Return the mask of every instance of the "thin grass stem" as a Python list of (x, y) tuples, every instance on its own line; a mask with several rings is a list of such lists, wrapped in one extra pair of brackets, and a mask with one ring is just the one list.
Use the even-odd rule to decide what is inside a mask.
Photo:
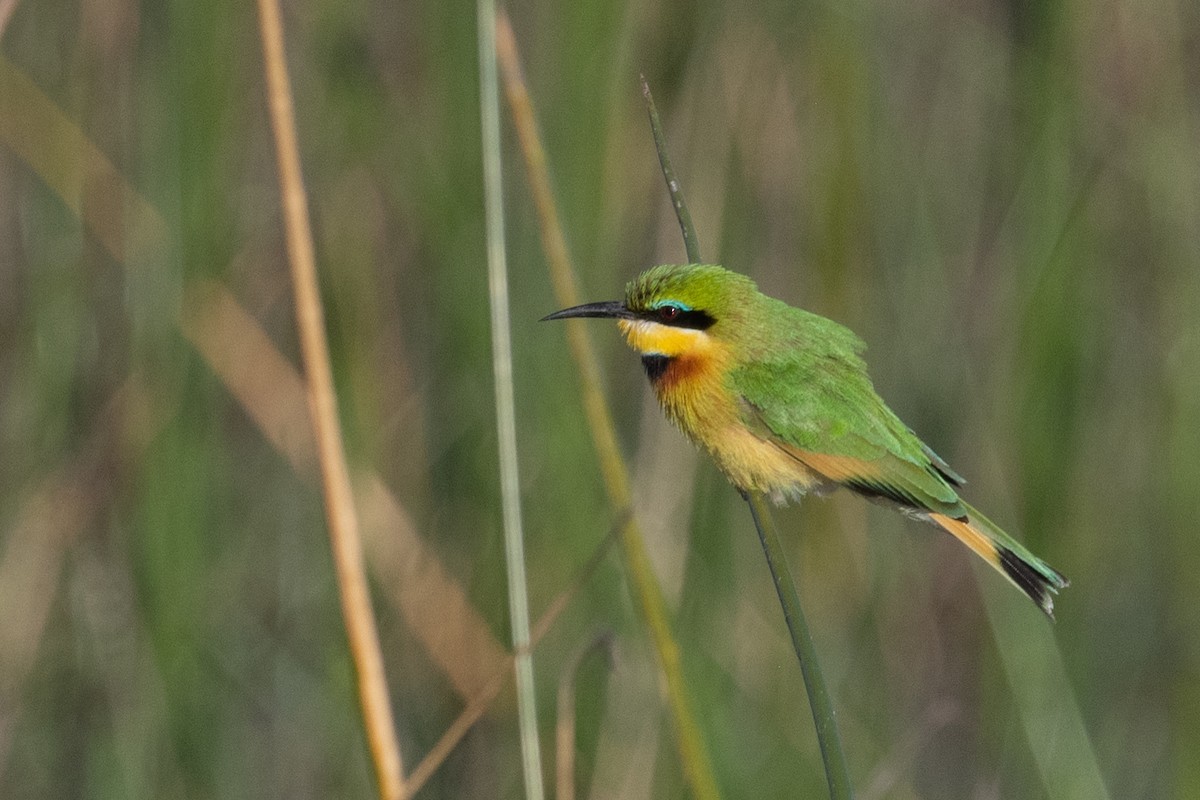
[[(679, 649), (669, 625), (665, 601), (651, 564), (639, 526), (630, 512), (631, 495), (628, 469), (619, 451), (613, 421), (602, 391), (598, 362), (585, 327), (577, 320), (567, 320), (567, 333), (571, 352), (579, 371), (584, 408), (610, 503), (621, 520), (619, 529), (622, 553), (637, 605), (658, 657), (684, 775), (694, 798), (708, 800), (720, 797), (710, 760), (693, 709), (693, 703), (682, 671)], [(538, 134), (530, 100), (520, 68), (515, 39), (506, 16), (502, 11), (497, 18), (497, 49), (507, 98), (526, 164), (530, 188), (539, 217), (542, 240), (557, 301), (564, 307), (580, 303), (577, 283), (553, 197), (545, 153)]]
[(594, 650), (602, 650), (607, 654), (610, 667), (613, 660), (613, 633), (608, 630), (601, 630), (588, 639), (580, 643), (568, 658), (562, 670), (556, 698), (556, 752), (555, 763), (556, 781), (555, 800), (575, 800), (575, 774), (576, 712), (575, 711), (577, 676), (584, 659)]
[(381, 799), (392, 800), (403, 793), (402, 764), (384, 671), (382, 654), (368, 591), (359, 526), (350, 483), (333, 384), (306, 197), (301, 170), (291, 90), (287, 70), (278, 0), (257, 0), (271, 123), (275, 140), (287, 246), (304, 371), (308, 386), (309, 406), (316, 441), (337, 582), (369, 748)]
[(800, 665), (808, 697), (824, 765), (831, 800), (847, 800), (853, 795), (837, 726), (832, 701), (826, 687), (804, 613), (765, 497), (757, 492), (746, 496), (783, 611), (795, 653)]
[[(762, 494), (743, 494), (748, 503), (779, 598), (807, 690), (827, 778), (831, 800), (846, 800), (852, 793), (831, 700), (825, 685), (800, 601), (768, 507)], [(701, 263), (699, 244), (683, 194), (681, 186), (672, 169), (661, 124), (648, 83), (643, 75), (641, 80), (659, 160), (683, 236), (689, 262)]]
[(700, 247), (692, 219), (684, 198), (681, 185), (676, 178), (670, 159), (662, 126), (655, 102), (646, 78), (642, 75), (640, 79), (644, 98), (646, 103), (653, 136), (662, 172), (681, 231), (689, 264), (701, 263)]
[(511, 339), (502, 189), (499, 90), (496, 60), (496, 13), (494, 0), (477, 0), (484, 191), (493, 363), (499, 448), (501, 491), (511, 629), (514, 649), (520, 737), (526, 799), (542, 800), (544, 794), (533, 670), (530, 649), (530, 627), (518, 474)]
[[(474, 724), (480, 719), (498, 695), (515, 663), (515, 654), (507, 657), (504, 662), (468, 703), (438, 741), (411, 773), (406, 784), (407, 798), (416, 794), (441, 765)], [(532, 629), (530, 647), (535, 647), (548, 632), (580, 589), (592, 576), (609, 551), (619, 529), (619, 522), (597, 546), (588, 561), (578, 572), (572, 583), (551, 602)]]

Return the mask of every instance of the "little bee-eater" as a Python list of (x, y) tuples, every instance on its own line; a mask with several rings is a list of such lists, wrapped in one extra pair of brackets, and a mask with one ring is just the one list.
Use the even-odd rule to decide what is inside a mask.
[(664, 265), (648, 270), (626, 286), (625, 300), (581, 305), (550, 314), (546, 320), (580, 317), (615, 318), (630, 346), (640, 354), (646, 374), (666, 414), (689, 438), (709, 452), (722, 472), (742, 493), (761, 492), (780, 502), (842, 487), (948, 531), (1028, 595), (1048, 615), (1053, 617), (1053, 595), (1069, 581), (960, 498), (957, 490), (965, 481), (911, 431), (876, 394), (861, 356), (864, 343), (846, 327), (762, 294), (749, 278), (714, 265)]

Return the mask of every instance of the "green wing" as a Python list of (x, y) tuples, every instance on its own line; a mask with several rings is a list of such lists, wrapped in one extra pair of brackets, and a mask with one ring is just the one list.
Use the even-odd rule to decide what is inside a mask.
[(889, 499), (906, 507), (959, 517), (967, 514), (953, 486), (964, 482), (905, 425), (876, 394), (860, 356), (863, 344), (846, 328), (806, 312), (797, 312), (789, 347), (753, 352), (749, 360), (729, 374), (730, 388), (741, 397), (744, 423), (829, 479), (867, 495)]

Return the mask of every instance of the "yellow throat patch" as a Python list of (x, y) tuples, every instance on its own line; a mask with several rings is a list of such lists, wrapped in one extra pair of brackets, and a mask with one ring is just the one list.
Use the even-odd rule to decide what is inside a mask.
[(619, 319), (618, 325), (631, 348), (643, 355), (652, 354), (670, 357), (711, 355), (716, 345), (712, 337), (700, 330), (670, 326), (647, 320), (633, 320)]

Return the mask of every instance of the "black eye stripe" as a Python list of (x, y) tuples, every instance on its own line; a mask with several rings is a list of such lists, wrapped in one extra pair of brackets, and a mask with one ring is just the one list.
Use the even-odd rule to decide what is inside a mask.
[[(706, 330), (717, 321), (705, 311), (696, 309), (684, 310), (676, 306), (663, 306), (656, 309), (651, 309), (638, 314), (643, 318), (655, 322), (673, 327), (686, 328), (697, 330)], [(669, 316), (663, 312), (668, 308), (676, 312)]]
[(705, 330), (712, 326), (716, 321), (713, 317), (701, 310), (682, 311), (673, 321), (675, 325), (700, 330)]

